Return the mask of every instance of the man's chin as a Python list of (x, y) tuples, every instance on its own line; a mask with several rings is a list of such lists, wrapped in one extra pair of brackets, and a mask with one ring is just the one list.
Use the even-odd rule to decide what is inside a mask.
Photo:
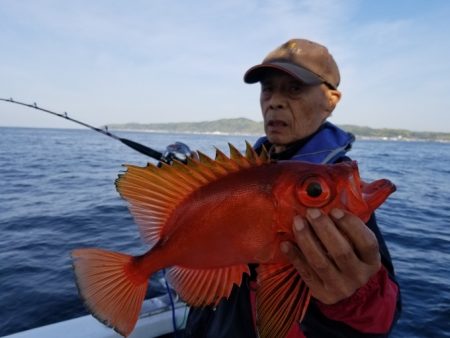
[(273, 133), (269, 134), (268, 133), (267, 137), (270, 143), (276, 145), (274, 146), (278, 146), (282, 147), (289, 143), (285, 136), (277, 134), (271, 134)]

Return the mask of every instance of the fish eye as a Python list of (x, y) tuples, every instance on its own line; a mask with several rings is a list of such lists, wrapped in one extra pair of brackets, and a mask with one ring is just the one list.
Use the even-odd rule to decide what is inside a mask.
[(306, 188), (307, 195), (313, 198), (318, 197), (322, 194), (322, 188), (319, 182), (310, 182)]
[(324, 178), (320, 177), (311, 176), (308, 177), (300, 183), (297, 189), (297, 196), (300, 202), (307, 207), (320, 207), (325, 205), (329, 202), (331, 194), (330, 188)]

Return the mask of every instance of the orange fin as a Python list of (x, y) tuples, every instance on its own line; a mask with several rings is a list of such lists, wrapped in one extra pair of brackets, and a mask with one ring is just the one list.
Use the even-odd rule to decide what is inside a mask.
[(133, 257), (123, 254), (97, 249), (79, 249), (72, 252), (73, 263), (78, 289), (81, 297), (84, 301), (86, 306), (93, 316), (122, 335), (127, 336), (131, 333), (137, 321), (147, 289), (147, 277), (139, 275), (133, 268)]
[(242, 155), (237, 149), (230, 144), (230, 158), (217, 149), (215, 161), (199, 151), (199, 159), (189, 158), (186, 164), (175, 161), (173, 165), (163, 165), (159, 167), (149, 163), (146, 168), (126, 164), (127, 171), (116, 180), (116, 187), (122, 197), (128, 201), (130, 210), (139, 227), (142, 238), (152, 246), (166, 233), (170, 231), (165, 224), (174, 210), (181, 203), (194, 191), (229, 174), (254, 166), (258, 166), (270, 162), (264, 153), (258, 156), (247, 142), (246, 156)]
[(261, 338), (285, 337), (294, 323), (302, 320), (310, 300), (310, 294), (309, 290), (294, 267), (290, 264), (263, 264), (258, 267), (258, 282), (259, 286), (256, 295), (257, 323), (259, 333)]
[(208, 269), (189, 269), (177, 266), (173, 267), (169, 269), (167, 277), (171, 285), (185, 302), (192, 306), (196, 306), (217, 305), (222, 298), (228, 298), (235, 283), (239, 287), (242, 281), (243, 273), (249, 274), (249, 269), (247, 264), (240, 265), (220, 268)]

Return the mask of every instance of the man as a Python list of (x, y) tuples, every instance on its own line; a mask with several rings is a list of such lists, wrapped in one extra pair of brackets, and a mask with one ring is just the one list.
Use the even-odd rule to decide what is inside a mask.
[[(313, 298), (301, 324), (295, 323), (287, 337), (386, 337), (399, 315), (401, 306), (399, 288), (396, 282), (389, 253), (373, 215), (366, 226), (358, 217), (340, 209), (333, 209), (330, 215), (325, 215), (318, 209), (308, 209), (306, 220), (298, 216), (292, 221), (296, 242), (282, 242), (280, 248), (292, 263), (310, 289)], [(249, 69), (244, 76), (244, 81), (248, 83), (261, 82), (260, 102), (266, 136), (257, 141), (255, 147), (258, 151), (264, 145), (274, 160), (298, 160), (319, 163), (331, 163), (349, 160), (345, 153), (351, 148), (354, 137), (326, 121), (340, 100), (341, 94), (337, 89), (340, 82), (339, 70), (332, 56), (324, 46), (304, 39), (295, 39), (287, 42), (269, 54), (262, 63)], [(255, 337), (255, 307), (254, 302), (256, 273), (253, 266), (252, 276), (244, 279), (240, 288), (235, 288), (229, 299), (223, 301), (215, 308), (191, 309), (185, 332), (187, 337)]]

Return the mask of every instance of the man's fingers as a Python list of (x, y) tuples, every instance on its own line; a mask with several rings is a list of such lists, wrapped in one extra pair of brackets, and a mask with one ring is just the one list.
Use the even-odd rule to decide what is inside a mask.
[(281, 250), (286, 256), (296, 269), (299, 273), (303, 280), (310, 288), (317, 284), (322, 283), (318, 277), (314, 272), (308, 265), (303, 255), (293, 243), (287, 242), (282, 242), (280, 246)]
[(294, 217), (294, 234), (297, 244), (304, 256), (307, 261), (317, 272), (322, 270), (326, 270), (330, 264), (325, 252), (317, 238), (307, 222), (300, 217)]
[(358, 217), (338, 209), (332, 210), (330, 217), (318, 209), (309, 209), (307, 213), (308, 221), (299, 216), (294, 217), (293, 227), (294, 241), (281, 243), (280, 249), (297, 270), (310, 289), (313, 296), (326, 304), (332, 304), (350, 296), (370, 278), (381, 266), (376, 236), (372, 232)]
[(332, 219), (317, 209), (308, 209), (308, 219), (328, 256), (332, 259), (340, 271), (349, 271), (353, 269), (356, 264), (361, 264), (361, 263), (348, 240), (340, 231)]
[(332, 209), (331, 215), (342, 233), (347, 237), (358, 255), (360, 260), (369, 265), (376, 265), (380, 264), (380, 258), (378, 242), (375, 235), (364, 223), (361, 219), (354, 215), (346, 213), (339, 209)]

